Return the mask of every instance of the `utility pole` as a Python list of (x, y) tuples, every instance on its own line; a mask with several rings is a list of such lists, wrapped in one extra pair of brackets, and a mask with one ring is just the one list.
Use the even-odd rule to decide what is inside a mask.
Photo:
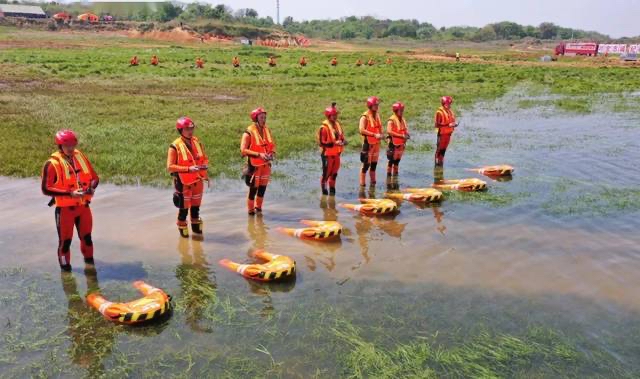
[(280, 13), (280, 1), (278, 0), (276, 0), (277, 14), (277, 23), (279, 26), (280, 22), (280, 17), (279, 19)]

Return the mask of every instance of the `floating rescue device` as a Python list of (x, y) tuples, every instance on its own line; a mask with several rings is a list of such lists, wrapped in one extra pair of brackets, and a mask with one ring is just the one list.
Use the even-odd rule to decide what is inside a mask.
[(491, 166), (486, 166), (478, 168), (468, 169), (466, 170), (477, 172), (477, 173), (491, 177), (510, 176), (514, 171), (514, 167), (507, 165), (495, 165)]
[(166, 313), (170, 308), (171, 297), (162, 290), (147, 284), (142, 281), (136, 281), (132, 285), (142, 293), (145, 297), (126, 303), (115, 303), (107, 300), (99, 294), (94, 293), (87, 295), (87, 302), (96, 309), (107, 319), (111, 321), (127, 324), (136, 324), (152, 320)]
[(301, 223), (310, 226), (305, 228), (287, 228), (281, 227), (277, 229), (291, 236), (306, 240), (325, 241), (336, 239), (342, 234), (342, 226), (339, 222), (333, 221), (323, 221), (301, 220)]
[(442, 192), (436, 189), (432, 188), (407, 188), (402, 191), (406, 193), (387, 193), (387, 196), (394, 199), (400, 199), (420, 203), (433, 202), (442, 200)]
[(392, 200), (388, 199), (360, 199), (361, 204), (347, 204), (343, 203), (339, 204), (341, 207), (359, 212), (366, 215), (383, 215), (391, 213), (397, 211), (398, 208), (397, 203)]
[(261, 264), (242, 264), (234, 262), (228, 259), (219, 260), (219, 264), (247, 278), (262, 281), (272, 281), (289, 279), (295, 276), (296, 268), (296, 264), (294, 260), (287, 256), (271, 254), (263, 250), (257, 250), (252, 253), (254, 257), (268, 262)]
[(480, 191), (486, 189), (486, 182), (479, 179), (473, 178), (467, 178), (465, 179), (460, 179), (442, 180), (437, 182), (432, 185), (433, 188), (443, 191), (454, 191), (454, 190), (467, 192)]

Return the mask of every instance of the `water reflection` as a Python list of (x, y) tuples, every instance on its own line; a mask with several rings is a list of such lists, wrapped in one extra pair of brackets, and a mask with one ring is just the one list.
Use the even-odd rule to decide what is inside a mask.
[(443, 235), (445, 235), (445, 232), (447, 228), (443, 223), (444, 213), (445, 212), (441, 211), (440, 207), (436, 205), (431, 206), (433, 212), (434, 218), (436, 221), (436, 229)]
[(388, 193), (389, 192), (398, 192), (400, 188), (399, 183), (399, 178), (396, 174), (396, 176), (387, 176), (387, 180), (386, 185)]
[(437, 184), (443, 181), (444, 179), (444, 167), (442, 166), (434, 165), (433, 174), (433, 184)]
[[(105, 370), (103, 362), (104, 358), (111, 355), (115, 342), (115, 338), (118, 332), (115, 326), (105, 321), (100, 313), (84, 303), (83, 298), (79, 293), (76, 279), (72, 272), (61, 272), (61, 281), (68, 305), (67, 315), (68, 325), (67, 329), (71, 342), (69, 349), (69, 355), (73, 363), (88, 370), (89, 377), (97, 377), (103, 375)], [(100, 291), (97, 274), (95, 267), (88, 267), (84, 270), (87, 286), (87, 294)]]
[[(274, 282), (263, 282), (250, 279), (244, 278), (248, 285), (251, 293), (261, 296), (262, 298), (263, 307), (260, 313), (264, 318), (269, 318), (274, 314), (275, 310), (271, 294), (273, 292), (289, 292), (295, 287), (296, 279), (296, 275), (294, 277), (284, 281)], [(264, 221), (262, 214), (258, 214), (248, 218), (247, 229), (249, 236), (252, 242), (252, 246), (248, 249), (247, 254), (248, 261), (254, 263), (258, 263), (252, 253), (256, 250), (264, 249), (268, 251), (267, 247), (271, 244), (268, 235), (268, 229)]]
[(358, 195), (359, 193), (359, 198), (371, 198), (371, 199), (375, 198), (376, 194), (376, 190), (375, 186), (370, 186), (368, 191), (367, 192), (366, 187), (360, 185)]
[(269, 241), (267, 229), (264, 222), (262, 214), (259, 213), (254, 216), (248, 218), (247, 229), (249, 236), (253, 243), (252, 247), (247, 253), (248, 257), (252, 257), (251, 252), (254, 250), (262, 249), (266, 249)]
[(357, 269), (363, 264), (368, 264), (371, 259), (369, 252), (370, 248), (370, 242), (376, 239), (372, 235), (372, 230), (379, 230), (391, 237), (401, 239), (403, 233), (406, 227), (407, 223), (401, 223), (395, 220), (398, 212), (392, 214), (372, 217), (363, 215), (356, 215), (355, 227), (358, 240), (363, 261), (351, 269)]
[(336, 203), (335, 196), (330, 196), (322, 195), (320, 199), (320, 203), (319, 205), (323, 212), (324, 221), (337, 221), (339, 211), (336, 208)]
[(286, 293), (291, 291), (295, 286), (297, 278), (295, 275), (293, 278), (284, 281), (274, 282), (261, 282), (245, 278), (246, 281), (249, 287), (250, 292), (256, 295), (261, 296), (262, 300), (262, 308), (260, 312), (260, 315), (266, 318), (270, 318), (274, 315), (276, 310), (273, 303), (272, 293), (277, 292), (281, 292)]
[(488, 178), (496, 182), (508, 182), (512, 180), (513, 179), (512, 175), (496, 176), (494, 176), (484, 175)]
[(216, 289), (215, 276), (211, 277), (210, 265), (207, 261), (200, 241), (180, 238), (177, 248), (181, 256), (181, 264), (176, 267), (176, 278), (179, 280), (182, 293), (179, 303), (184, 305), (187, 323), (192, 330), (196, 332), (212, 333), (212, 329), (208, 327), (204, 327), (200, 325), (206, 311), (210, 309), (215, 303), (216, 299)]

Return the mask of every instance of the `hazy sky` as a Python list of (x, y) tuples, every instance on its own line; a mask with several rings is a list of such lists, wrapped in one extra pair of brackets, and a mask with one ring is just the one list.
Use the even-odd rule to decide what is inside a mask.
[[(616, 37), (640, 35), (640, 0), (312, 0), (280, 0), (280, 21), (289, 15), (298, 20), (337, 18), (354, 15), (359, 16), (371, 15), (379, 18), (400, 19), (415, 19), (432, 23), (437, 27), (458, 25), (483, 26), (489, 23), (506, 20), (528, 25), (537, 25), (547, 20), (562, 26), (597, 31)], [(276, 19), (276, 0), (206, 0), (211, 4), (223, 3), (230, 6), (235, 10), (242, 8), (255, 8), (261, 16), (271, 16)]]

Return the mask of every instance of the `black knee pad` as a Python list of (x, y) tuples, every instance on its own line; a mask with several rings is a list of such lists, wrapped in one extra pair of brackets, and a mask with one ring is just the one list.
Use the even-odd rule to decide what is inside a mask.
[(257, 191), (257, 195), (260, 197), (264, 197), (267, 187), (265, 186), (259, 186)]
[(84, 241), (87, 246), (93, 246), (92, 239), (92, 237), (90, 233), (83, 237)]
[(184, 206), (184, 197), (182, 193), (178, 192), (174, 192), (173, 197), (173, 201), (174, 205), (178, 208), (183, 208)]
[(402, 160), (400, 159), (396, 159), (394, 162), (395, 165), (399, 165), (400, 161)]
[(332, 175), (334, 182), (337, 178), (338, 174), (336, 173)]
[(440, 155), (444, 156), (446, 152), (447, 149), (446, 148), (444, 149), (439, 150)]
[(377, 162), (372, 162), (370, 166), (372, 171), (375, 171), (377, 167)]
[(70, 248), (72, 241), (71, 239), (67, 239), (62, 242), (62, 252), (64, 253), (68, 253), (70, 250)]
[(254, 200), (256, 196), (258, 189), (257, 187), (251, 187), (249, 191), (248, 197), (250, 200)]
[(360, 159), (361, 163), (366, 164), (368, 160), (368, 151), (362, 151), (360, 154)]
[(191, 218), (194, 219), (198, 219), (199, 217), (200, 207), (198, 206), (192, 206), (190, 209), (191, 214)]
[(178, 220), (181, 221), (186, 221), (188, 213), (188, 209), (184, 208), (181, 208), (178, 213)]
[(370, 165), (369, 163), (363, 163), (361, 171), (362, 173), (366, 173), (369, 169)]

